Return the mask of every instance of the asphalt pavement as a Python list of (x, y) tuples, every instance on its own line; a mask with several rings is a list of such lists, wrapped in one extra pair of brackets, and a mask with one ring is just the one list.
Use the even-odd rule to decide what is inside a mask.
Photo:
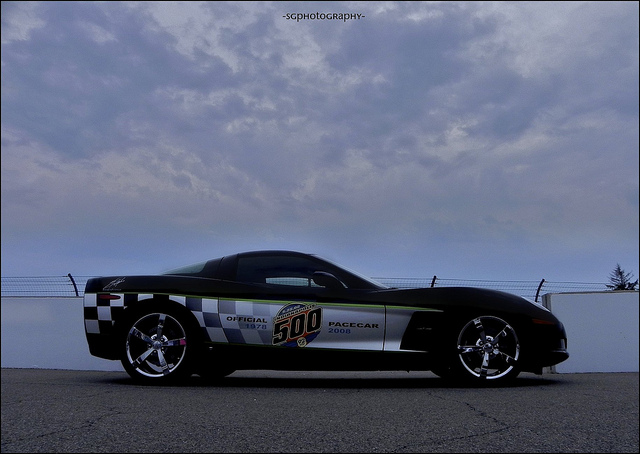
[(295, 372), (241, 371), (215, 383), (207, 383), (195, 376), (182, 386), (144, 386), (133, 383), (124, 372), (79, 371), (35, 369), (2, 369), (1, 390), (1, 453), (29, 452), (353, 452), (639, 452), (638, 373), (522, 374), (515, 384), (504, 388), (468, 388), (453, 386), (427, 372)]

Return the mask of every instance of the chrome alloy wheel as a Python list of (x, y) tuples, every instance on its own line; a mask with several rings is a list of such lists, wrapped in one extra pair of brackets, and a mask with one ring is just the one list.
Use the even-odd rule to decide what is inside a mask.
[(520, 345), (514, 328), (505, 321), (495, 316), (482, 316), (473, 319), (464, 326), (459, 334), (457, 348), (460, 362), (473, 379), (490, 380), (504, 379), (518, 375), (517, 365), (520, 353)]
[(187, 352), (187, 338), (185, 329), (179, 320), (165, 313), (151, 313), (144, 316), (133, 323), (127, 335), (125, 348), (127, 365), (135, 373), (147, 378), (159, 378), (166, 377), (175, 372), (179, 369)]

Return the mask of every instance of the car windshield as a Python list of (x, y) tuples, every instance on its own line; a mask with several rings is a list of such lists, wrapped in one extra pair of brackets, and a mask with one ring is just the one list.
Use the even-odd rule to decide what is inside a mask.
[(390, 288), (360, 273), (344, 266), (322, 257), (316, 256), (316, 257), (355, 276), (360, 279), (368, 283), (372, 286), (382, 289)]

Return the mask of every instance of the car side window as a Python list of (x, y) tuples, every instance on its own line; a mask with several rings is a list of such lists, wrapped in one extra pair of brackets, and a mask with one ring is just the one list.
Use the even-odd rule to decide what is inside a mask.
[(283, 276), (279, 277), (266, 277), (266, 283), (268, 284), (289, 286), (304, 287), (320, 287), (311, 279), (304, 277), (290, 277)]
[(238, 261), (237, 274), (237, 280), (243, 282), (300, 287), (306, 287), (323, 288), (313, 281), (313, 274), (317, 271), (323, 271), (319, 268), (319, 264), (314, 261), (304, 257), (278, 256), (270, 256), (268, 257), (240, 257)]

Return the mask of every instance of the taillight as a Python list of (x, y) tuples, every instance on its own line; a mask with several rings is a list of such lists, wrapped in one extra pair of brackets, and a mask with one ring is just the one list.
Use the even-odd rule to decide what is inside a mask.
[(121, 296), (120, 295), (106, 294), (102, 294), (98, 295), (99, 300), (100, 299), (107, 300), (117, 300), (121, 298)]

